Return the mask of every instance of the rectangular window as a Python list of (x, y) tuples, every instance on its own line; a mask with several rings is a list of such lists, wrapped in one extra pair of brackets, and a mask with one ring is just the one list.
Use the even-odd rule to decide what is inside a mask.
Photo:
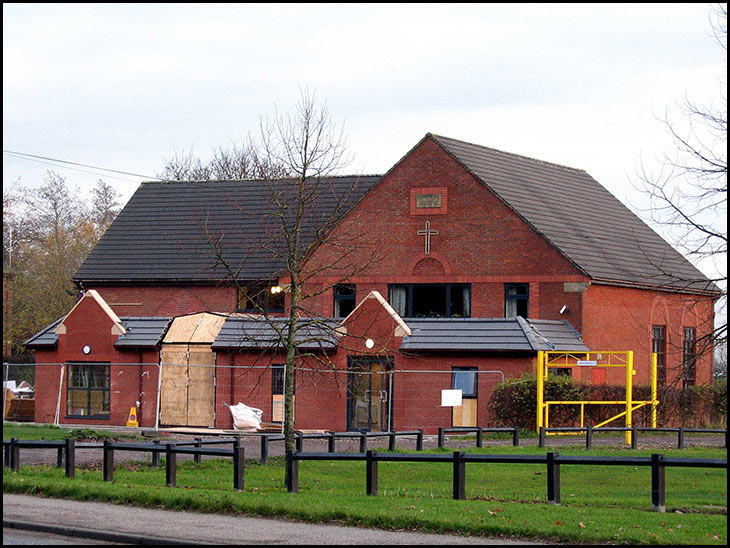
[(69, 363), (68, 368), (67, 397), (67, 415), (75, 417), (102, 418), (109, 418), (110, 406), (110, 363)]
[(505, 285), (505, 317), (510, 318), (519, 317), (528, 318), (529, 308), (529, 283), (509, 283)]
[(389, 302), (401, 317), (416, 318), (461, 317), (470, 317), (470, 286), (466, 284), (412, 284), (408, 285), (389, 285)]
[(657, 384), (661, 387), (666, 385), (667, 376), (666, 375), (667, 371), (666, 354), (666, 326), (652, 326), (652, 352), (657, 353)]
[(334, 288), (334, 318), (345, 318), (354, 310), (356, 299), (356, 286), (352, 284), (337, 284)]
[(462, 389), (462, 398), (477, 398), (478, 394), (477, 383), (477, 368), (470, 368), (456, 367), (452, 369), (452, 389)]
[(695, 328), (689, 327), (691, 328), (684, 328), (683, 347), (683, 375), (682, 379), (684, 388), (695, 385), (696, 381), (696, 333)]
[(276, 282), (253, 281), (251, 282), (245, 282), (239, 286), (238, 293), (238, 311), (243, 311), (255, 313), (274, 312), (284, 312), (285, 295), (281, 288)]
[(271, 422), (284, 422), (285, 386), (285, 364), (275, 364), (271, 366), (272, 388), (272, 405)]

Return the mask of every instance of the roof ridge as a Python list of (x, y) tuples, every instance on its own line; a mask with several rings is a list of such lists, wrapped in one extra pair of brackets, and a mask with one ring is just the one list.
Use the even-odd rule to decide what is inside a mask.
[(441, 135), (430, 133), (428, 134), (437, 140), (445, 140), (491, 151), (498, 154), (506, 155), (528, 161), (554, 167), (587, 174), (586, 170), (581, 168), (577, 168), (531, 157), (478, 144)]

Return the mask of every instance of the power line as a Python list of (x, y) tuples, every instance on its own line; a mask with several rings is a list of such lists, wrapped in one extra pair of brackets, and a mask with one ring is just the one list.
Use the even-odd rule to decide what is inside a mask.
[(46, 160), (63, 164), (95, 169), (107, 172), (137, 177), (149, 180), (160, 180), (160, 178), (123, 171), (111, 169), (68, 161), (47, 157), (8, 150), (3, 149), (3, 154), (12, 155), (19, 158), (34, 161)]

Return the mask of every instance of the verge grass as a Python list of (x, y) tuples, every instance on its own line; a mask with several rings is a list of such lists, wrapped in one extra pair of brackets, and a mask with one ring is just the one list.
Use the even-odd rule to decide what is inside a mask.
[[(188, 460), (178, 463), (177, 488), (165, 488), (165, 468), (154, 468), (145, 463), (117, 464), (113, 483), (104, 483), (99, 465), (78, 470), (74, 479), (65, 479), (62, 470), (46, 466), (26, 466), (17, 473), (4, 472), (3, 491), (211, 513), (245, 514), (401, 530), (416, 530), (467, 535), (515, 537), (570, 543), (657, 544), (727, 544), (727, 470), (695, 468), (667, 468), (667, 513), (652, 513), (650, 471), (646, 467), (562, 465), (562, 505), (547, 505), (545, 466), (530, 464), (468, 464), (466, 468), (466, 500), (456, 501), (451, 498), (451, 466), (444, 463), (379, 463), (379, 496), (365, 496), (365, 468), (363, 462), (301, 461), (299, 494), (288, 494), (283, 484), (284, 470), (283, 459), (275, 458), (265, 465), (247, 460), (243, 492), (234, 492), (232, 464), (230, 460), (204, 460), (200, 465)], [(703, 458), (726, 458), (726, 449), (693, 448), (663, 451), (664, 455)], [(544, 448), (507, 448), (468, 451), (494, 454), (544, 454)], [(610, 449), (590, 451), (590, 455), (647, 455), (651, 452)], [(561, 454), (586, 454), (584, 449), (561, 448)]]

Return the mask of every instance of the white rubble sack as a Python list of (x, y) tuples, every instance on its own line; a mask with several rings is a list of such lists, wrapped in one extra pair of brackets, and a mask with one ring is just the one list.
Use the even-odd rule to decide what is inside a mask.
[(252, 431), (261, 430), (261, 420), (263, 411), (259, 409), (250, 407), (240, 402), (237, 405), (229, 406), (228, 407), (231, 412), (233, 420), (233, 426), (235, 430), (243, 430)]

